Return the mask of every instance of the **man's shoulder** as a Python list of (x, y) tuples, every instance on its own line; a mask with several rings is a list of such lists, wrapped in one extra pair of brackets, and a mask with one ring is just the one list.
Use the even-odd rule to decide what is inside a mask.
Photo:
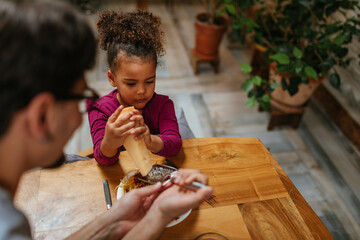
[(30, 231), (30, 227), (24, 214), (15, 208), (13, 204), (9, 193), (0, 187), (0, 227), (1, 225), (0, 232), (0, 239), (6, 239), (11, 238), (12, 234), (17, 234), (15, 235), (25, 237), (21, 239), (30, 239), (31, 235)]

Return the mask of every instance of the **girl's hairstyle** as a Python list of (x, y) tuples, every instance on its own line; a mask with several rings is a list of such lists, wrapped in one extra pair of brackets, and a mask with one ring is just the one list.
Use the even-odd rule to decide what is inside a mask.
[(137, 10), (138, 11), (124, 13), (111, 11), (104, 11), (99, 14), (99, 18), (97, 22), (97, 29), (99, 33), (99, 38), (100, 48), (107, 51), (107, 60), (110, 68), (114, 73), (120, 61), (126, 58), (138, 57), (144, 61), (150, 61), (157, 64), (158, 58), (164, 55), (165, 51), (163, 46), (164, 34), (161, 28), (161, 22), (159, 18), (154, 16), (148, 12)]
[(0, 75), (0, 137), (4, 134), (8, 128), (12, 118), (17, 111), (27, 106), (33, 97), (42, 92), (50, 92), (59, 100), (70, 93), (76, 82), (83, 75), (85, 70), (92, 68), (94, 64), (96, 53), (96, 42), (93, 32), (82, 15), (64, 1), (46, 0), (0, 0)]

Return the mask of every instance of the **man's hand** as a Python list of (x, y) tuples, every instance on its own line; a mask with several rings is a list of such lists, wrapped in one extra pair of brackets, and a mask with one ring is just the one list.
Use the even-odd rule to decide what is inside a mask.
[(113, 206), (108, 212), (113, 216), (115, 221), (118, 221), (121, 230), (120, 235), (123, 236), (131, 229), (144, 217), (156, 198), (158, 197), (161, 187), (161, 183), (136, 189), (132, 190), (121, 197)]

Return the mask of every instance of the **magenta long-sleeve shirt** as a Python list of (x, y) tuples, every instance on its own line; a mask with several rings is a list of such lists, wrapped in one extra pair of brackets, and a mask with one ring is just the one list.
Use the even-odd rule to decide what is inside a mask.
[[(174, 108), (174, 105), (171, 99), (167, 96), (154, 93), (152, 98), (142, 110), (142, 114), (145, 123), (148, 127), (151, 134), (159, 136), (163, 142), (163, 147), (161, 151), (155, 154), (167, 157), (174, 156), (180, 151), (182, 144)], [(118, 150), (116, 155), (110, 158), (103, 155), (100, 149), (101, 143), (105, 133), (105, 127), (108, 119), (120, 105), (116, 97), (117, 90), (114, 90), (107, 95), (101, 98), (94, 104), (94, 108), (88, 113), (90, 127), (94, 148), (94, 156), (97, 162), (102, 165), (110, 165), (115, 163), (118, 159), (121, 150), (124, 150), (123, 146), (119, 146)]]

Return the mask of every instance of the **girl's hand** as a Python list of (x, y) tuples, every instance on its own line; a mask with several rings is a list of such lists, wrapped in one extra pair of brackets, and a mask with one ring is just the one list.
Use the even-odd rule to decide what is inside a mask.
[(145, 142), (151, 142), (150, 131), (148, 127), (144, 122), (143, 116), (142, 116), (138, 110), (134, 110), (135, 115), (133, 115), (130, 119), (130, 120), (135, 122), (136, 123), (134, 128), (132, 130), (131, 128), (130, 134), (134, 135), (134, 139), (137, 140), (143, 138)]
[(161, 138), (155, 135), (151, 135), (148, 127), (144, 122), (143, 116), (139, 113), (140, 114), (133, 115), (130, 119), (131, 121), (135, 121), (136, 123), (136, 127), (130, 131), (130, 134), (134, 135), (134, 139), (136, 140), (141, 139), (143, 138), (147, 148), (151, 151), (155, 153), (159, 152), (162, 150), (162, 146), (163, 142), (162, 142)]
[(106, 124), (104, 137), (101, 144), (100, 149), (103, 154), (107, 157), (112, 157), (117, 153), (117, 149), (122, 146), (127, 136), (129, 136), (131, 130), (136, 126), (136, 122), (129, 119), (136, 114), (140, 114), (136, 109), (130, 113), (126, 113), (119, 115), (124, 107), (121, 105), (109, 118)]

